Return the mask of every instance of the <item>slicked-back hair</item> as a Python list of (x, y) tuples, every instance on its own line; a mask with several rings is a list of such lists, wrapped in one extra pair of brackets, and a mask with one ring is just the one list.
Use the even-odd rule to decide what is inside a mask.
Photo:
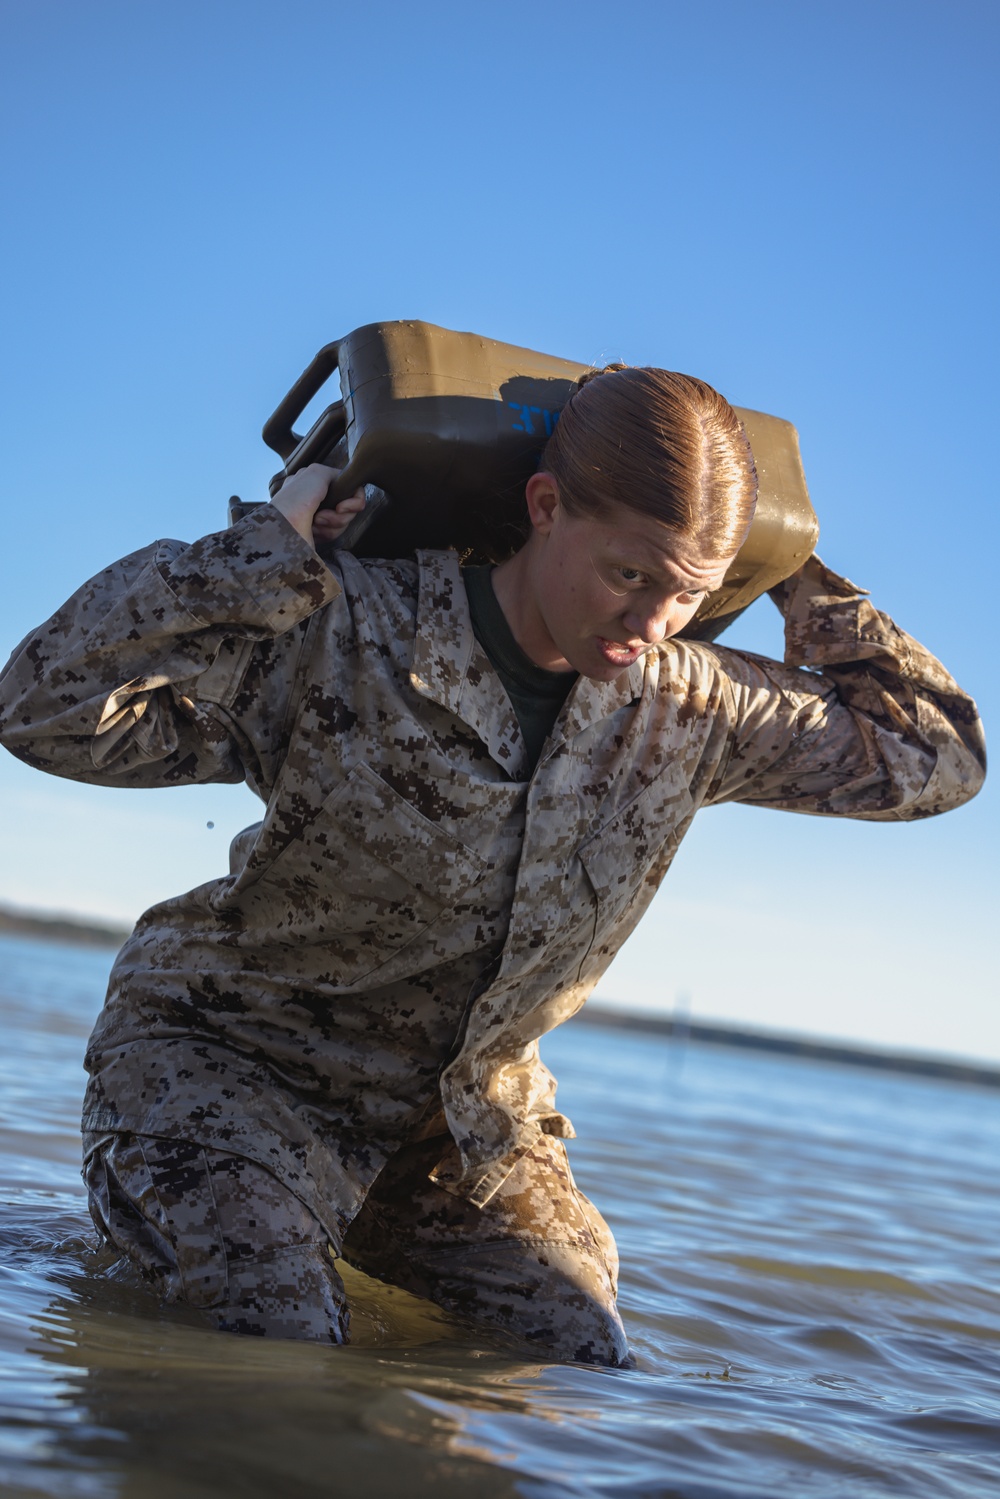
[(733, 554), (743, 542), (755, 511), (757, 474), (746, 433), (729, 403), (707, 383), (687, 375), (651, 367), (631, 367), (618, 364), (585, 375), (565, 408), (542, 454), (540, 468), (556, 477), (563, 506), (570, 515), (598, 515), (614, 502), (664, 523), (706, 559), (717, 560)]

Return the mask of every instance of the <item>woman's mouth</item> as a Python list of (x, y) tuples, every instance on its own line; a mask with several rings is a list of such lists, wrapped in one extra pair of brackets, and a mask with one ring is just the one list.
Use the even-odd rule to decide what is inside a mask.
[(602, 637), (597, 637), (597, 643), (600, 653), (609, 664), (623, 668), (633, 665), (645, 651), (645, 646), (626, 646)]

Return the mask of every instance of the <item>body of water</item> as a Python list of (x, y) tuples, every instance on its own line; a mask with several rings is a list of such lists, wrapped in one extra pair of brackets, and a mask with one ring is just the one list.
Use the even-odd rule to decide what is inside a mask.
[(79, 1177), (78, 1120), (84, 1043), (102, 996), (111, 954), (0, 937), (0, 1483), (5, 1494), (77, 1499), (199, 1499), (281, 1495), (408, 1499), (717, 1496), (911, 1496), (966, 1499), (1000, 1495), (1000, 1211), (1000, 1094), (983, 1088), (572, 1025), (550, 1037), (543, 1048), (581, 1138), (570, 1146), (575, 1174), (614, 1227), (622, 1255), (622, 1307), (637, 1366), (624, 1371), (512, 1361), (416, 1300), (351, 1276), (356, 1343), (345, 1349), (237, 1338), (207, 1330), (192, 1311), (162, 1307), (144, 1285), (95, 1248)]

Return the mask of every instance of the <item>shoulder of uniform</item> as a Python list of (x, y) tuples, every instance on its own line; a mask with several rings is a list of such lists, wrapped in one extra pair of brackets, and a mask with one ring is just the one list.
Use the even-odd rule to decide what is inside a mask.
[(411, 608), (415, 607), (419, 582), (419, 571), (417, 561), (411, 558), (393, 559), (358, 557), (347, 551), (337, 551), (329, 564), (347, 594), (351, 596), (366, 595), (393, 596)]

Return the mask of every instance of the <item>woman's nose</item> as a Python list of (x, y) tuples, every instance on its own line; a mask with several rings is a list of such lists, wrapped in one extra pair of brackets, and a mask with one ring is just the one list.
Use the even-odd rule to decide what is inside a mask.
[(668, 636), (671, 617), (671, 601), (661, 601), (646, 607), (632, 609), (623, 616), (623, 624), (630, 634), (636, 636), (648, 645), (656, 645)]

